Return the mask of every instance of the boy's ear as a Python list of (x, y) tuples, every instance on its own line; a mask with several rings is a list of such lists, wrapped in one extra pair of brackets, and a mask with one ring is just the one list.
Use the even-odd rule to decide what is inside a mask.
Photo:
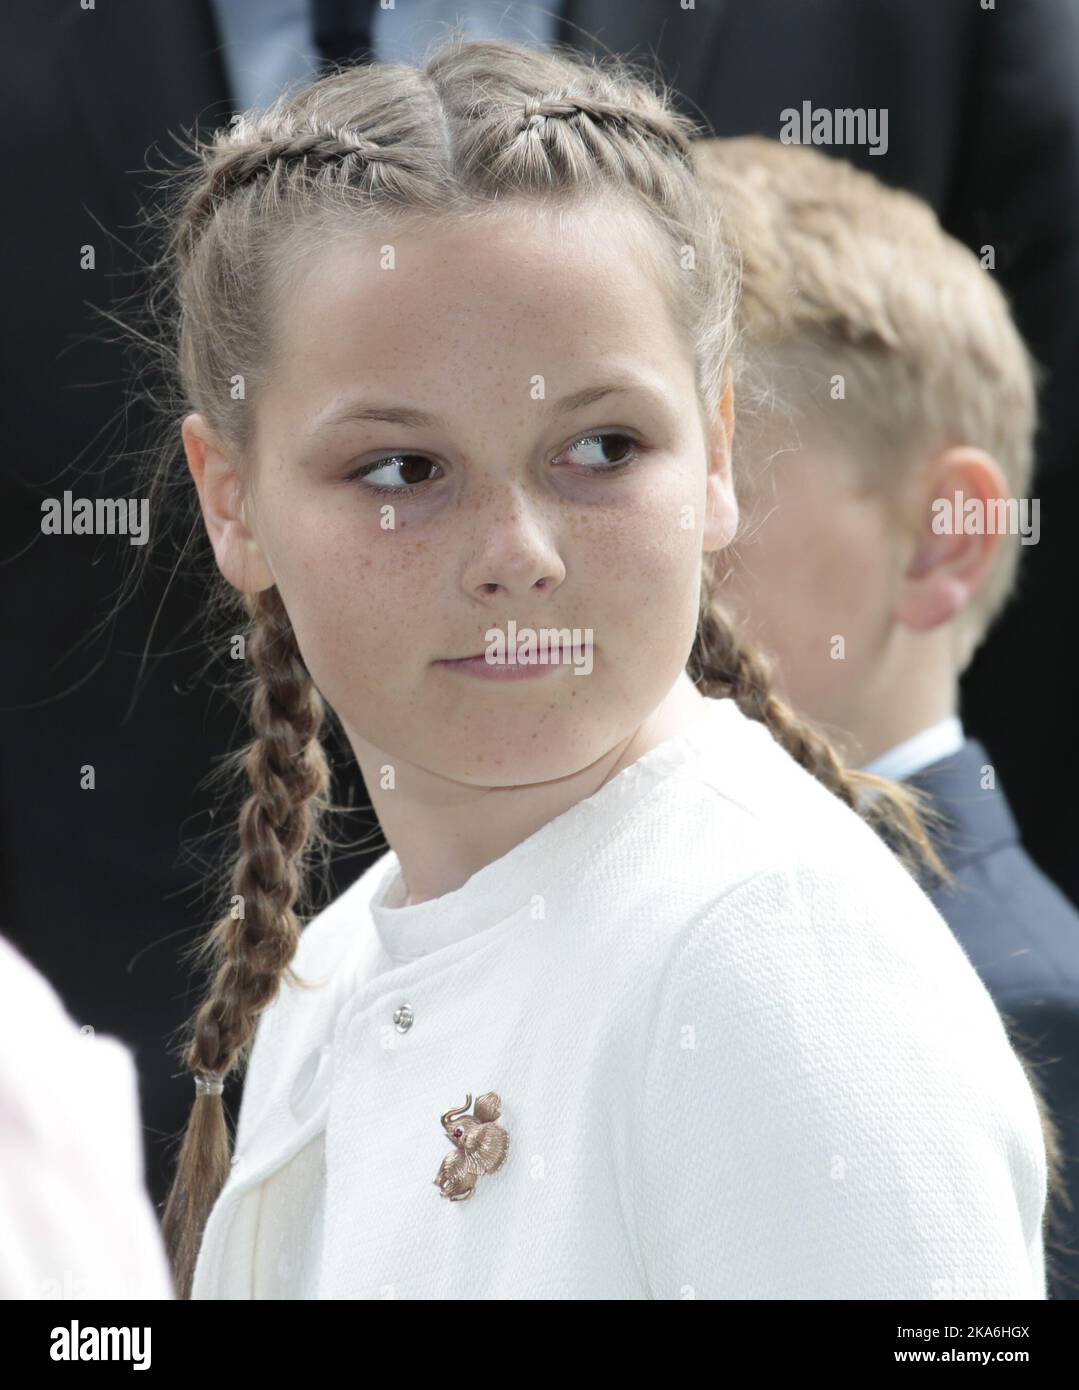
[(732, 450), (734, 427), (734, 398), (733, 383), (729, 374), (715, 416), (709, 424), (706, 439), (708, 450), (707, 494), (703, 546), (705, 552), (723, 550), (733, 539), (738, 525), (738, 510), (733, 481), (732, 466)]
[(272, 587), (275, 579), (258, 544), (245, 522), (239, 472), (218, 443), (203, 416), (193, 413), (186, 417), (180, 429), (188, 466), (197, 488), (202, 514), (219, 569), (228, 582), (241, 592), (254, 593)]
[(897, 621), (913, 631), (928, 631), (957, 617), (988, 582), (1004, 535), (987, 533), (994, 515), (988, 504), (1012, 495), (1002, 471), (989, 453), (963, 444), (943, 450), (931, 462), (923, 483), (919, 526), (900, 586), (894, 614)]

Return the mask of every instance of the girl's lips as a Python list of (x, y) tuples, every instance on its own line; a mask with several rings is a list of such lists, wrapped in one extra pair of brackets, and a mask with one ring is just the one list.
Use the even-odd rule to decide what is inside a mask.
[[(452, 660), (436, 661), (437, 666), (481, 679), (504, 681), (525, 680), (542, 676), (562, 667), (569, 667), (574, 663), (560, 660), (514, 663), (489, 663), (484, 655)], [(578, 648), (582, 653), (587, 648)]]

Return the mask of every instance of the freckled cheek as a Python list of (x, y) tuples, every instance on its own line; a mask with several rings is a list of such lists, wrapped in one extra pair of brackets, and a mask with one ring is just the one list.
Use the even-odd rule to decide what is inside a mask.
[(279, 587), (297, 633), (302, 654), (319, 688), (334, 703), (345, 691), (360, 696), (368, 680), (372, 693), (385, 685), (386, 670), (399, 662), (404, 666), (430, 643), (422, 628), (422, 615), (430, 608), (431, 592), (423, 561), (415, 546), (403, 546), (336, 513), (310, 519), (298, 507), (290, 525), (269, 543)]
[(582, 592), (587, 596), (582, 605), (585, 611), (594, 606), (598, 616), (590, 622), (597, 627), (596, 640), (603, 645), (602, 627), (606, 626), (613, 642), (654, 640), (660, 623), (675, 637), (680, 632), (680, 619), (692, 627), (696, 621), (696, 601), (701, 567), (699, 534), (691, 527), (682, 530), (672, 518), (670, 508), (625, 520), (615, 537), (595, 540), (589, 581)]
[(377, 542), (365, 552), (360, 546), (346, 548), (328, 557), (335, 574), (326, 586), (327, 602), (332, 602), (341, 613), (342, 619), (354, 632), (377, 633), (377, 639), (392, 647), (408, 646), (409, 636), (437, 595), (437, 580), (430, 572), (424, 556), (411, 547), (399, 548)]

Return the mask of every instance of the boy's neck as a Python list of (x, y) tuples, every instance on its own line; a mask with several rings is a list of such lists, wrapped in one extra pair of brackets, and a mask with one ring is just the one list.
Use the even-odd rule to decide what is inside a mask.
[(850, 735), (834, 733), (830, 725), (827, 731), (831, 742), (845, 765), (856, 768), (864, 768), (915, 736), (958, 714), (957, 702), (952, 701), (931, 712), (927, 711), (918, 719), (878, 720), (851, 731)]
[(847, 767), (864, 768), (916, 735), (959, 713), (959, 674), (954, 634), (943, 625), (930, 632), (916, 632), (896, 626), (872, 663), (850, 673), (847, 682), (834, 688), (828, 708), (818, 710), (823, 730)]
[(847, 767), (863, 768), (905, 742), (942, 721), (959, 715), (958, 681), (950, 674), (944, 679), (935, 679), (923, 668), (919, 674), (889, 688), (885, 680), (878, 691), (859, 699), (856, 709), (837, 712), (824, 726), (826, 733)]

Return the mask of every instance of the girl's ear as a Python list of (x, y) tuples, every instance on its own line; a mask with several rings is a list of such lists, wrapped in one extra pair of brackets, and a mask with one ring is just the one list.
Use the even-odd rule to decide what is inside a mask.
[(733, 484), (732, 463), (732, 448), (734, 428), (734, 398), (733, 383), (729, 375), (715, 416), (711, 422), (707, 440), (708, 456), (707, 496), (703, 546), (705, 552), (723, 550), (733, 539), (738, 525), (738, 508)]
[(194, 413), (186, 417), (180, 429), (188, 466), (198, 491), (201, 510), (219, 570), (228, 582), (241, 592), (254, 593), (272, 587), (275, 579), (257, 541), (245, 523), (240, 474), (211, 431), (204, 417)]

